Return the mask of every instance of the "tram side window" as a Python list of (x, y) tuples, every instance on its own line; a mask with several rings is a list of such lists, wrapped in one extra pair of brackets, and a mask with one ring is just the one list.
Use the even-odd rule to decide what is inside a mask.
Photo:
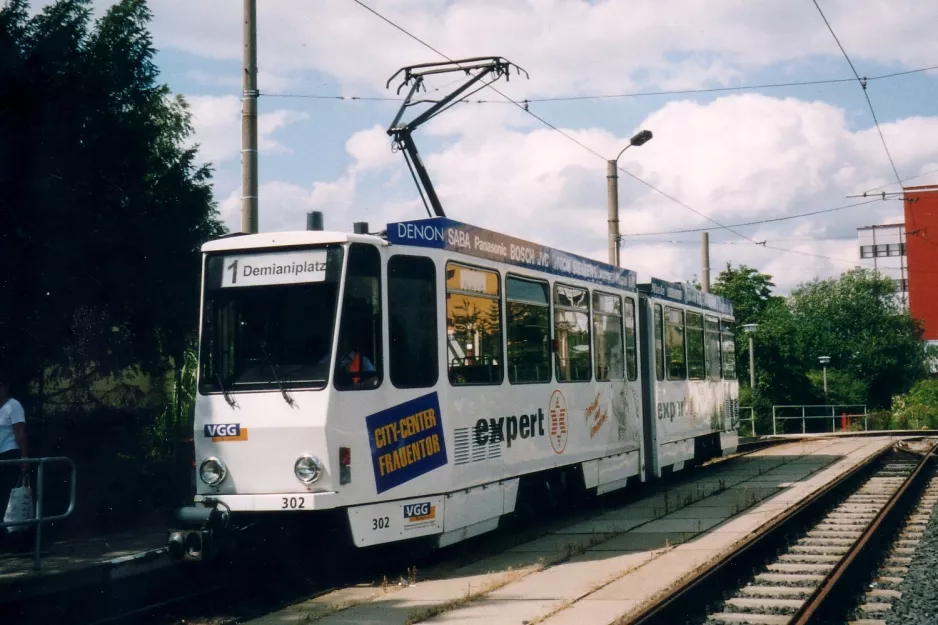
[(722, 358), (720, 328), (719, 320), (714, 317), (707, 316), (705, 320), (706, 341), (707, 349), (707, 377), (712, 380), (719, 380), (722, 376)]
[(624, 378), (623, 339), (622, 320), (622, 302), (619, 296), (605, 294), (598, 292), (593, 292), (593, 305), (594, 360), (597, 381), (620, 380)]
[(659, 381), (664, 380), (664, 357), (663, 334), (663, 319), (662, 306), (659, 304), (654, 304), (654, 331), (655, 353), (656, 377)]
[(355, 390), (372, 389), (379, 386), (383, 378), (381, 291), (380, 281), (381, 269), (381, 259), (377, 248), (372, 245), (352, 244), (349, 249), (344, 293), (341, 313), (340, 330), (334, 380), (335, 388), (342, 390)]
[(438, 353), (437, 304), (435, 266), (432, 260), (426, 257), (398, 255), (392, 257), (388, 263), (389, 359), (391, 383), (397, 388), (417, 388), (434, 386), (438, 378)]
[(735, 339), (734, 328), (732, 323), (724, 321), (721, 322), (722, 330), (722, 345), (723, 367), (723, 378), (730, 380), (736, 379)]
[(625, 298), (625, 337), (626, 367), (627, 376), (628, 380), (633, 381), (637, 379), (637, 350), (636, 335), (635, 312), (635, 301), (631, 298)]
[(500, 291), (500, 278), (497, 272), (449, 262), (446, 267), (447, 366), (450, 382), (454, 385), (499, 384), (503, 381)]
[(665, 344), (667, 379), (672, 380), (681, 380), (686, 379), (685, 357), (684, 311), (677, 308), (665, 307)]
[(591, 370), (589, 316), (589, 292), (585, 289), (555, 284), (554, 293), (554, 331), (556, 343), (555, 361), (558, 381), (588, 381), (591, 377)]
[(703, 318), (702, 314), (689, 311), (686, 314), (687, 365), (688, 379), (698, 380), (704, 379), (706, 369)]
[(507, 336), (507, 352), (508, 378), (511, 383), (528, 383), (549, 382), (551, 378), (550, 365), (550, 342), (549, 287), (547, 282), (529, 280), (508, 276), (506, 280)]

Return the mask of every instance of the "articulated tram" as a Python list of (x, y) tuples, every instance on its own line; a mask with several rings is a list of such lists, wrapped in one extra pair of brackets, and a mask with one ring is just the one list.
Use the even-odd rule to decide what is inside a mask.
[(169, 533), (170, 550), (178, 559), (199, 560), (213, 553), (231, 529), (258, 518), (330, 519), (359, 547), (423, 537), (442, 547), (494, 529), (528, 492), (542, 497), (565, 487), (601, 495), (736, 450), (738, 414), (731, 303), (683, 284), (656, 280), (637, 285), (635, 272), (440, 217), (390, 224), (378, 234), (313, 230), (232, 236), (204, 244), (199, 370), (194, 432), (197, 474), (195, 504), (178, 511)]

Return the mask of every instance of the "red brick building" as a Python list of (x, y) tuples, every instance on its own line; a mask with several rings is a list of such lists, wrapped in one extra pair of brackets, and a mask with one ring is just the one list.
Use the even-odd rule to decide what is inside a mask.
[(906, 249), (908, 264), (908, 284), (910, 313), (914, 317), (923, 321), (925, 326), (924, 339), (928, 341), (938, 341), (938, 185), (905, 187), (905, 213)]

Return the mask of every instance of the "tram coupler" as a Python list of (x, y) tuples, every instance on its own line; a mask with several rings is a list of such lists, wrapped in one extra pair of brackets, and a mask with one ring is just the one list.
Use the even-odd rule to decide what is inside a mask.
[(180, 507), (173, 512), (168, 533), (167, 547), (172, 560), (178, 562), (195, 562), (209, 559), (217, 555), (224, 540), (224, 532), (229, 520), (227, 511), (218, 508), (201, 505)]

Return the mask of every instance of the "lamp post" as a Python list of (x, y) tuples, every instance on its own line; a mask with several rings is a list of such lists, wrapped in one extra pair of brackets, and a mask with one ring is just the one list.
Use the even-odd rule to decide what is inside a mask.
[(750, 376), (750, 386), (753, 391), (755, 391), (755, 378), (754, 355), (754, 343), (753, 336), (758, 328), (758, 324), (751, 323), (742, 325), (744, 330), (748, 335), (749, 344)]
[(628, 148), (634, 146), (640, 146), (652, 139), (653, 135), (650, 130), (643, 130), (631, 137), (629, 145), (622, 149), (615, 159), (607, 161), (608, 218), (609, 244), (609, 263), (619, 267), (620, 262), (619, 255), (620, 242), (618, 212), (618, 188), (617, 161)]
[(823, 368), (823, 382), (824, 388), (825, 398), (829, 403), (828, 393), (828, 389), (826, 371), (827, 366), (830, 362), (831, 358), (828, 356), (820, 356), (819, 361)]

